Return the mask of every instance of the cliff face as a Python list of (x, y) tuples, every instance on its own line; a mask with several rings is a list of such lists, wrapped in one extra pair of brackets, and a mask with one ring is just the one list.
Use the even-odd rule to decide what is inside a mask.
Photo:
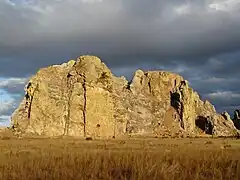
[[(224, 116), (217, 114), (214, 107), (207, 101), (205, 102), (201, 101), (197, 93), (188, 86), (188, 82), (178, 75), (170, 72), (144, 72), (140, 70), (136, 71), (134, 76), (132, 82), (128, 82), (124, 77), (115, 77), (102, 61), (98, 58), (93, 56), (81, 56), (76, 61), (70, 61), (61, 65), (55, 65), (39, 70), (37, 74), (31, 78), (26, 88), (26, 95), (21, 103), (12, 116), (12, 127), (15, 132), (37, 134), (35, 135), (57, 136), (66, 135), (70, 136), (113, 137), (125, 135), (150, 135), (159, 136), (189, 134), (198, 134), (204, 132), (221, 136), (230, 136), (235, 135), (237, 131), (232, 121), (227, 120)], [(206, 124), (209, 122), (213, 123), (211, 132), (206, 132)]]

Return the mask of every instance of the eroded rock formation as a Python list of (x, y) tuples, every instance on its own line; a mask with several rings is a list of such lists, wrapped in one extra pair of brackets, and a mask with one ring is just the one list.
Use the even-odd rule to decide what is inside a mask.
[(236, 109), (238, 110), (235, 110), (234, 114), (234, 118), (233, 121), (236, 128), (240, 130), (240, 110)]
[(223, 136), (230, 136), (235, 135), (237, 131), (232, 121), (227, 120), (224, 116), (217, 114), (214, 107), (207, 101), (203, 102), (197, 93), (190, 88), (188, 82), (179, 75), (173, 73), (160, 71), (144, 72), (138, 69), (130, 83), (123, 77), (115, 77), (110, 70), (99, 58), (92, 56), (81, 56), (75, 61), (70, 61), (61, 65), (56, 65), (41, 69), (32, 77), (27, 86), (26, 91), (26, 95), (16, 111), (12, 114), (12, 127), (16, 132), (50, 136), (59, 136), (64, 135), (86, 137), (115, 137), (125, 135), (160, 136), (164, 136), (168, 135), (173, 136), (186, 134), (199, 134), (205, 131), (205, 123), (210, 120), (214, 125), (212, 134)]

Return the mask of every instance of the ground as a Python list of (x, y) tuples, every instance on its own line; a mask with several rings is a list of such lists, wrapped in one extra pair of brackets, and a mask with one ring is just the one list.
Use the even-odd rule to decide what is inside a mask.
[(72, 138), (56, 138), (52, 139), (42, 138), (26, 138), (20, 139), (4, 136), (2, 136), (0, 142), (0, 179), (3, 180), (50, 180), (73, 180), (83, 179), (87, 180), (96, 179), (130, 179), (143, 179), (176, 180), (187, 179), (203, 180), (206, 179), (229, 180), (240, 179), (240, 140), (231, 138), (195, 138), (175, 139), (167, 138), (163, 139), (155, 138), (114, 139), (108, 140), (88, 140)]

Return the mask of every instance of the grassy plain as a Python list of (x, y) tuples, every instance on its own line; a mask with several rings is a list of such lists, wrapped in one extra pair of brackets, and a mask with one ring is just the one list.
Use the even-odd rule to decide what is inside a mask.
[(121, 139), (107, 140), (88, 140), (69, 138), (64, 138), (48, 139), (40, 138), (18, 139), (3, 137), (0, 141), (0, 179), (3, 180), (90, 180), (100, 179), (105, 180), (111, 179), (122, 180), (155, 180), (184, 180), (182, 179), (197, 180), (213, 179), (220, 180), (235, 180), (240, 179), (240, 140), (232, 139), (216, 139), (208, 138), (186, 139), (172, 139), (168, 138), (164, 139), (150, 138)]

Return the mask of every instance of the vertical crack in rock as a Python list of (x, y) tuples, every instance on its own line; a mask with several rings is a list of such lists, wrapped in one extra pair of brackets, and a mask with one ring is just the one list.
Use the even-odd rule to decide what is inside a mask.
[(70, 115), (71, 111), (70, 107), (73, 90), (73, 87), (74, 85), (72, 76), (69, 73), (67, 77), (68, 79), (67, 78), (68, 91), (68, 95), (67, 110), (67, 115), (65, 120), (64, 135), (68, 135), (69, 131), (70, 119)]
[(180, 126), (184, 129), (185, 129), (184, 118), (183, 111), (184, 113), (184, 103), (183, 102), (179, 103), (181, 104), (180, 107), (181, 108), (180, 113), (178, 110), (178, 112), (180, 116)]
[(184, 104), (183, 99), (184, 95), (182, 91), (182, 84), (181, 82), (179, 86), (177, 86), (177, 84), (175, 79), (175, 87), (174, 85), (175, 89), (171, 93), (171, 106), (174, 107), (177, 111), (180, 117), (180, 126), (184, 129), (185, 129), (184, 118), (183, 111), (184, 113)]
[(83, 116), (84, 130), (84, 137), (86, 137), (86, 111), (87, 101), (87, 97), (86, 82), (86, 77), (84, 72), (83, 74), (83, 82), (82, 86), (84, 91), (83, 93), (84, 97), (84, 101), (83, 112)]
[(31, 110), (33, 98), (34, 97), (33, 95), (30, 99), (28, 111), (28, 117), (27, 115), (28, 119), (29, 120), (30, 120), (31, 114)]
[(180, 125), (183, 129), (187, 128), (185, 126), (184, 118), (184, 114), (183, 114), (185, 109), (183, 99), (184, 95), (182, 90), (181, 87), (181, 83), (179, 87), (176, 88), (178, 88), (176, 93), (179, 94), (179, 103), (178, 101), (179, 106), (177, 110), (179, 115), (180, 115)]
[(31, 109), (32, 105), (31, 107), (32, 103), (32, 98), (29, 106), (28, 115), (28, 120), (30, 120), (31, 113)]
[(114, 118), (114, 133), (113, 138), (117, 137), (116, 136), (116, 132), (117, 120), (118, 119)]
[(151, 95), (152, 91), (150, 79), (149, 78), (148, 86), (149, 88), (149, 92)]
[(30, 81), (27, 86), (26, 93), (25, 97), (26, 99), (25, 109), (27, 110), (27, 119), (30, 120), (31, 114), (31, 112), (32, 104), (35, 92), (38, 87), (38, 83), (35, 89)]

